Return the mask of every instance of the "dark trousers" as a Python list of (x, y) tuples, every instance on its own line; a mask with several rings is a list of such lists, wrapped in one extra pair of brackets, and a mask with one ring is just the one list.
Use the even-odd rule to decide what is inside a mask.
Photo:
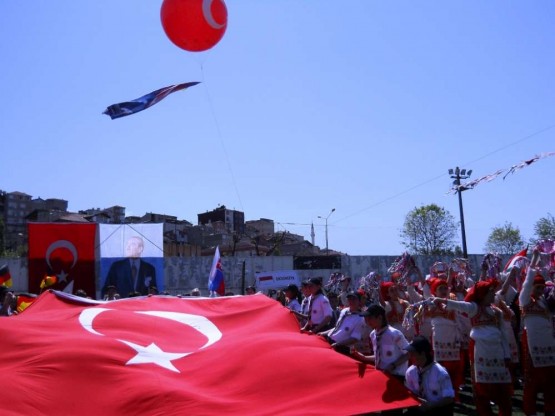
[(453, 416), (454, 412), (454, 408), (453, 403), (449, 405), (440, 407), (428, 410), (424, 412), (420, 411), (418, 407), (409, 408), (405, 415), (410, 416), (422, 415), (431, 416)]

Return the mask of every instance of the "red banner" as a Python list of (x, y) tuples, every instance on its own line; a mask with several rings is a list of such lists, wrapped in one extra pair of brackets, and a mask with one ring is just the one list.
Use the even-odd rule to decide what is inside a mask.
[(46, 275), (56, 276), (57, 283), (53, 288), (62, 290), (73, 281), (73, 292), (79, 289), (85, 290), (88, 295), (94, 298), (96, 294), (95, 281), (95, 246), (96, 224), (66, 223), (28, 223), (29, 237), (29, 293), (40, 293), (40, 283)]
[(107, 302), (92, 301), (58, 292), (47, 291), (21, 314), (0, 320), (0, 331), (3, 335), (0, 373), (9, 375), (9, 385), (2, 389), (1, 415), (45, 414), (112, 415), (275, 415), (351, 415), (416, 405), (402, 384), (378, 371), (334, 351), (322, 337), (300, 333), (296, 319), (285, 307), (263, 295), (210, 298), (181, 298), (166, 296), (139, 297)]

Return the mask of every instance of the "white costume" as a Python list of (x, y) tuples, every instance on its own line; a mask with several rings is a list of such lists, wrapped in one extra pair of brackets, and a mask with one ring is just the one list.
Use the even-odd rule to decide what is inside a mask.
[(474, 356), (473, 369), (474, 381), (477, 383), (511, 383), (511, 376), (504, 360), (510, 358), (510, 350), (501, 327), (502, 322), (501, 311), (490, 306), (486, 307), (479, 307), (475, 302), (464, 302), (447, 300), (447, 310), (458, 310), (456, 311), (467, 313), (472, 323), (472, 328), (470, 332), (470, 337), (474, 342)]
[[(377, 369), (382, 370), (386, 369), (389, 365), (398, 360), (401, 356), (406, 354), (406, 349), (409, 344), (402, 332), (389, 325), (378, 330), (373, 330), (370, 335), (374, 351), (375, 359), (375, 365)], [(391, 374), (404, 377), (407, 369), (407, 360), (394, 369)]]
[(549, 310), (544, 295), (537, 299), (533, 299), (531, 295), (533, 287), (533, 282), (536, 271), (530, 268), (523, 284), (519, 297), (519, 302), (522, 312), (522, 320), (526, 333), (528, 348), (532, 361), (534, 367), (542, 367), (555, 366), (555, 338), (554, 334), (555, 328), (553, 317)]
[(309, 323), (312, 325), (319, 325), (324, 321), (326, 317), (333, 317), (333, 310), (331, 306), (327, 297), (321, 293), (309, 296), (309, 308), (308, 312), (309, 316)]
[(335, 343), (341, 344), (352, 338), (357, 341), (361, 339), (362, 335), (362, 329), (364, 322), (364, 318), (358, 315), (361, 312), (351, 312), (349, 308), (346, 308), (341, 311), (335, 328), (330, 331), (328, 335)]
[(435, 361), (427, 366), (421, 369), (414, 365), (410, 366), (406, 372), (405, 385), (412, 392), (419, 397), (424, 399), (428, 402), (435, 403), (445, 398), (454, 398), (455, 394), (450, 377), (446, 369)]

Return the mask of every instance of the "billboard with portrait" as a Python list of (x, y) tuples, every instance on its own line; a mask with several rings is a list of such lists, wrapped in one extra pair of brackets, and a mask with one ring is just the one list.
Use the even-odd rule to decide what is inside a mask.
[(99, 224), (100, 255), (100, 266), (101, 296), (104, 297), (109, 287), (116, 290), (120, 297), (143, 295), (163, 290), (164, 281), (163, 232), (163, 223), (158, 224)]

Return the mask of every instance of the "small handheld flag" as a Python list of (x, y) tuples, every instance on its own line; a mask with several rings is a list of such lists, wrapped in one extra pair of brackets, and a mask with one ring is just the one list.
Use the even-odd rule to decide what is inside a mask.
[(224, 277), (221, 265), (221, 258), (219, 248), (217, 245), (215, 252), (213, 261), (209, 276), (208, 283), (208, 289), (211, 297), (218, 295), (223, 296), (225, 293), (225, 286)]
[(46, 275), (43, 279), (40, 284), (40, 289), (43, 290), (56, 284), (57, 282), (57, 277), (53, 275), (52, 276)]
[(5, 264), (0, 267), (0, 286), (12, 287), (12, 280), (8, 265), (6, 264)]
[(514, 267), (515, 266), (522, 268), (522, 266), (526, 266), (529, 262), (526, 257), (527, 255), (528, 247), (524, 248), (526, 249), (523, 249), (511, 257), (504, 267), (504, 272), (508, 272), (510, 268)]
[(18, 294), (17, 296), (16, 307), (17, 312), (20, 313), (22, 312), (34, 302), (37, 298), (37, 296), (32, 294), (26, 293), (22, 294)]

